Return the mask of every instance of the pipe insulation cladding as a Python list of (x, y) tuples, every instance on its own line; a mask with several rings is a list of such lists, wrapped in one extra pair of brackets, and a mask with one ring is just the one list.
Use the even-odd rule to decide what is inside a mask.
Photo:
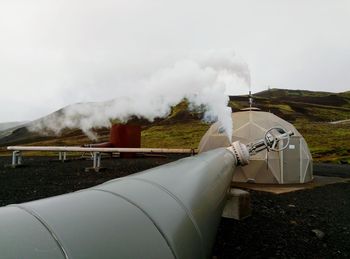
[(192, 157), (186, 158), (136, 174), (110, 181), (98, 186), (68, 194), (17, 205), (11, 205), (0, 208), (0, 258), (85, 258), (179, 258), (210, 258), (216, 234), (237, 160), (232, 152), (224, 148), (220, 148)]

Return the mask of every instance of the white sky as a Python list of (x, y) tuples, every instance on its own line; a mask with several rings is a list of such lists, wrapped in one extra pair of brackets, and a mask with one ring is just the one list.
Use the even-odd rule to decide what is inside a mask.
[[(268, 86), (280, 88), (317, 90), (340, 92), (350, 90), (350, 1), (344, 0), (205, 0), (64, 0), (0, 0), (0, 121), (30, 120), (47, 114), (68, 104), (81, 101), (96, 101), (110, 99), (124, 88), (113, 88), (121, 84), (126, 78), (141, 77), (191, 52), (220, 49), (233, 49), (249, 65), (253, 92), (264, 90)], [(233, 86), (229, 90), (230, 94), (240, 94), (247, 93), (248, 87)]]

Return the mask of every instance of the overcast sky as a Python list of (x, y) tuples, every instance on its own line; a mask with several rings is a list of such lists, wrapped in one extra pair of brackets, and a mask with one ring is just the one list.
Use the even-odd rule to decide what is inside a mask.
[[(279, 88), (302, 89), (340, 92), (350, 90), (350, 0), (226, 0), (206, 1), (202, 0), (25, 0), (0, 0), (0, 121), (32, 120), (74, 102), (107, 100), (122, 91), (125, 78), (141, 77), (193, 52), (220, 49), (233, 49), (249, 67), (251, 75), (251, 87), (253, 92), (264, 90), (269, 86)], [(228, 89), (230, 94), (246, 94), (249, 86), (237, 85)]]

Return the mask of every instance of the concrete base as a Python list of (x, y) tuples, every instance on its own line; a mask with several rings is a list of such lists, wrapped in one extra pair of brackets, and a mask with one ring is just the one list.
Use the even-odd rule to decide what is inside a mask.
[(91, 167), (87, 167), (86, 169), (85, 167), (85, 172), (100, 172), (106, 170), (106, 168), (102, 167), (95, 167), (97, 168)]
[(332, 177), (318, 176), (314, 176), (314, 178), (311, 182), (307, 183), (299, 184), (256, 184), (252, 183), (232, 182), (231, 187), (241, 188), (251, 190), (271, 193), (276, 194), (280, 194), (292, 192), (307, 189), (311, 189), (316, 187), (323, 186), (330, 184), (350, 182), (349, 178)]
[(234, 219), (239, 220), (241, 220), (250, 216), (251, 214), (250, 197), (250, 193), (246, 191), (239, 189), (231, 189), (230, 188), (229, 197), (227, 201), (223, 212), (222, 217)]

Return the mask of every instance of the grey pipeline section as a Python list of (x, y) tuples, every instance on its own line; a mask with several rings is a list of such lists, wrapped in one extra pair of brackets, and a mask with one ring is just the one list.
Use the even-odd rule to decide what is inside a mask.
[(220, 148), (142, 172), (126, 177), (113, 180), (92, 188), (73, 193), (22, 204), (0, 208), (0, 249), (2, 258), (157, 258), (210, 258), (212, 248), (230, 184), (236, 161), (232, 153), (224, 148)]

